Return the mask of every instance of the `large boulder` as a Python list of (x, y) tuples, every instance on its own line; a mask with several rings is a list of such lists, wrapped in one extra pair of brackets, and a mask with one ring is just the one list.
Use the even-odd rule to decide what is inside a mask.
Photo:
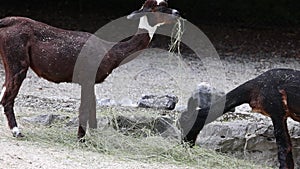
[(125, 107), (137, 107), (137, 104), (130, 99), (128, 98), (122, 98), (122, 99), (118, 101), (108, 98), (104, 98), (106, 99), (98, 99), (97, 102), (97, 106), (104, 107), (114, 107), (118, 106)]
[(142, 136), (147, 136), (150, 134), (159, 135), (166, 138), (176, 138), (176, 139), (180, 138), (180, 132), (174, 124), (174, 120), (171, 118), (162, 116), (154, 118), (155, 117), (135, 116), (136, 115), (128, 116), (121, 116), (121, 115), (116, 117), (116, 119), (112, 120), (114, 128), (124, 133), (125, 134), (130, 134)]
[[(126, 116), (119, 115), (114, 118), (106, 116), (98, 117), (97, 120), (97, 128), (101, 130), (112, 127), (126, 135), (141, 136), (146, 137), (150, 135), (159, 135), (165, 138), (171, 138), (180, 139), (180, 132), (174, 124), (174, 120), (172, 118), (164, 116), (155, 117), (150, 117), (130, 115)], [(66, 124), (67, 127), (78, 127), (79, 121), (78, 117), (77, 117), (70, 119)]]
[(68, 116), (52, 114), (43, 114), (41, 115), (34, 116), (28, 117), (24, 117), (21, 119), (25, 122), (35, 124), (47, 125), (51, 125), (52, 123), (60, 121), (61, 122), (65, 120), (71, 118)]
[[(256, 113), (245, 113), (251, 108), (247, 108), (248, 110), (241, 112), (230, 113), (227, 115), (225, 115), (216, 121), (205, 126), (198, 136), (197, 144), (203, 147), (215, 150), (220, 152), (233, 154), (235, 156), (243, 158), (252, 160), (257, 163), (269, 165), (273, 167), (278, 167), (277, 152), (278, 152), (275, 138), (273, 134), (273, 125), (270, 118), (264, 116)], [(294, 161), (296, 165), (296, 169), (300, 167), (300, 123), (296, 122), (292, 120), (288, 120), (289, 133), (290, 133), (293, 146)], [(248, 107), (245, 104), (244, 107)]]
[(114, 120), (112, 120), (114, 128), (126, 134), (130, 134), (148, 137), (147, 136), (151, 135), (159, 135), (166, 138), (174, 138), (179, 139), (180, 137), (180, 132), (174, 124), (174, 120), (168, 117), (155, 117), (157, 118), (152, 117), (138, 116), (133, 115), (131, 116), (119, 116)]
[[(97, 117), (97, 128), (101, 130), (106, 129), (104, 128), (109, 128), (111, 124), (111, 119), (109, 117), (105, 116), (99, 116), (101, 117)], [(74, 117), (70, 119), (68, 119), (70, 120), (66, 122), (66, 127), (78, 127), (79, 125), (79, 119), (78, 117)]]

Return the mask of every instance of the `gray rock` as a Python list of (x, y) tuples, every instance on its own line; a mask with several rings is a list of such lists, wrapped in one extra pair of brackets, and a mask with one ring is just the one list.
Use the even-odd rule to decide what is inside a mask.
[(97, 100), (97, 105), (101, 107), (110, 107), (115, 106), (130, 107), (137, 107), (137, 104), (132, 101), (131, 99), (127, 98), (123, 98), (119, 101), (117, 101), (107, 98), (103, 99), (101, 99)]
[[(97, 128), (102, 130), (103, 129), (110, 127), (111, 119), (108, 117), (104, 116), (102, 117), (98, 117), (97, 120)], [(75, 118), (71, 118), (66, 124), (67, 127), (78, 127), (79, 123), (79, 121), (78, 117), (73, 117)]]
[[(259, 114), (246, 114), (242, 114), (244, 119), (241, 119), (233, 114), (229, 115), (231, 119), (224, 117), (217, 121), (209, 124), (205, 126), (198, 136), (197, 142), (200, 146), (212, 149), (218, 151), (232, 154), (236, 156), (241, 157), (255, 161), (256, 163), (263, 164), (271, 165), (273, 167), (278, 166), (277, 153), (277, 148), (276, 141), (273, 134), (273, 126), (271, 120), (268, 118)], [(293, 146), (293, 150), (294, 160), (296, 167), (300, 168), (300, 123), (288, 119), (289, 133), (290, 133)], [(225, 119), (227, 120), (222, 122), (219, 120), (223, 120)], [(251, 119), (252, 120), (245, 120), (245, 119)]]
[(179, 139), (181, 138), (181, 134), (179, 129), (174, 125), (174, 121), (169, 118), (164, 117), (160, 117), (155, 119), (154, 127), (156, 131), (158, 131), (161, 136), (165, 138), (174, 138)]
[(97, 128), (102, 130), (106, 128), (109, 128), (111, 123), (111, 119), (108, 117), (105, 116), (97, 118)]
[(185, 105), (176, 105), (175, 109), (174, 110), (174, 111), (179, 112), (183, 112), (187, 110), (187, 106)]
[(105, 106), (103, 107), (108, 106), (116, 106), (117, 104), (118, 103), (114, 100), (107, 98), (103, 99), (101, 99), (97, 100), (97, 105), (100, 106)]
[(73, 117), (75, 118), (71, 118), (66, 124), (67, 127), (78, 127), (79, 125), (79, 118), (77, 117)]
[(172, 110), (174, 109), (178, 101), (178, 97), (173, 95), (165, 95), (161, 96), (153, 95), (146, 95), (142, 97), (138, 103), (138, 107), (147, 108), (154, 108), (159, 109)]
[(39, 115), (31, 117), (23, 117), (22, 120), (26, 122), (31, 123), (46, 125), (51, 125), (53, 122), (58, 121), (63, 121), (70, 118), (69, 117), (69, 116), (58, 115), (52, 114), (45, 114), (43, 115)]
[[(156, 118), (150, 117), (138, 116), (133, 115), (129, 116), (118, 116), (115, 118), (111, 118), (106, 116), (100, 117), (97, 118), (97, 128), (101, 130), (106, 128), (113, 127), (113, 128), (122, 132), (127, 135), (142, 136), (147, 137), (145, 136), (154, 135), (159, 135), (166, 138), (170, 138), (168, 137), (179, 139), (180, 137), (180, 132), (174, 125), (174, 120), (171, 118), (167, 117), (163, 117), (161, 116)], [(68, 127), (78, 127), (79, 121), (78, 122), (78, 117), (76, 117), (69, 120), (66, 125)]]
[(164, 137), (180, 138), (180, 133), (178, 129), (173, 125), (175, 121), (167, 117), (150, 118), (138, 116), (133, 116), (127, 117), (123, 116), (119, 116), (114, 120), (112, 121), (115, 129), (119, 130), (124, 133), (129, 135), (130, 134), (142, 136), (149, 136), (149, 134), (154, 134), (152, 135), (158, 134)]
[(125, 107), (137, 107), (136, 101), (135, 103), (129, 98), (122, 98), (118, 103), (118, 105)]

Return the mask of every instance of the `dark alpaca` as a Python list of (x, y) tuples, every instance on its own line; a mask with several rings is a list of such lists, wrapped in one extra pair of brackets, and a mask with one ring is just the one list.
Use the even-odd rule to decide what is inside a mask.
[[(75, 79), (77, 75), (73, 74), (76, 68), (76, 62), (80, 53), (89, 40), (95, 37), (91, 34), (86, 32), (72, 31), (57, 28), (23, 17), (8, 17), (0, 20), (0, 52), (5, 71), (5, 81), (0, 98), (1, 103), (4, 108), (4, 112), (7, 118), (9, 127), (15, 137), (19, 137), (23, 136), (17, 126), (14, 111), (14, 101), (25, 78), (29, 67), (39, 76), (55, 83), (66, 82), (78, 82), (81, 86), (81, 103), (79, 111), (79, 119), (78, 138), (84, 137), (88, 121), (90, 128), (97, 128), (96, 118), (94, 84), (103, 82), (108, 75), (131, 55), (147, 47), (151, 40), (155, 29), (160, 25), (175, 21), (179, 13), (175, 10), (167, 7), (167, 2), (163, 0), (146, 0), (141, 9), (134, 12), (127, 17), (130, 19), (141, 19), (137, 33), (128, 41), (116, 43), (102, 58), (93, 58), (98, 60), (92, 61), (100, 63), (96, 66), (94, 79), (88, 79), (92, 82), (82, 84)], [(89, 71), (82, 74), (89, 75)], [(88, 67), (91, 65), (83, 65), (83, 67)], [(163, 14), (171, 14), (167, 17)], [(85, 56), (91, 59), (90, 56)]]
[[(202, 108), (198, 110), (193, 110), (190, 108), (188, 113), (192, 113), (195, 112), (194, 119), (191, 117), (182, 117), (179, 122), (182, 126), (183, 138), (184, 142), (189, 142), (191, 146), (194, 146), (197, 138), (197, 136), (204, 126), (206, 124), (211, 122), (231, 109), (244, 103), (249, 103), (255, 113), (257, 112), (270, 117), (273, 123), (275, 136), (278, 149), (278, 159), (280, 164), (280, 168), (286, 168), (290, 169), (294, 168), (294, 165), (292, 153), (292, 146), (286, 122), (288, 117), (290, 117), (294, 120), (300, 122), (300, 71), (289, 69), (272, 69), (251, 80), (250, 80), (231, 91), (216, 101), (212, 103), (210, 107)], [(195, 108), (193, 99), (190, 99), (189, 106)]]

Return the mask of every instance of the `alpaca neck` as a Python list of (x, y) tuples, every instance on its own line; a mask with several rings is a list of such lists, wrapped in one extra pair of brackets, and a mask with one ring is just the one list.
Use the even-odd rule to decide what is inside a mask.
[(148, 47), (149, 43), (150, 43), (155, 32), (155, 31), (159, 25), (157, 25), (153, 27), (149, 25), (146, 15), (140, 19), (140, 21), (139, 26), (136, 34), (133, 36), (128, 40), (123, 42), (119, 42), (113, 46), (105, 56), (102, 61), (97, 72), (96, 83), (99, 83), (103, 81), (112, 71), (114, 69), (121, 65), (126, 63), (132, 60), (137, 57), (142, 50)]
[(140, 51), (148, 47), (148, 46), (151, 41), (156, 30), (161, 24), (158, 24), (154, 26), (150, 26), (148, 22), (148, 20), (146, 16), (144, 16), (140, 18), (139, 26), (137, 32), (132, 38), (127, 41), (117, 43), (111, 50), (113, 54), (116, 50), (117, 51), (115, 56), (114, 54), (115, 60), (115, 66), (120, 66), (118, 65), (126, 63), (128, 62), (135, 58), (139, 53), (139, 51)]
[(163, 24), (163, 23), (155, 25), (156, 26), (150, 26), (148, 20), (147, 16), (144, 16), (140, 18), (139, 27), (137, 28), (142, 29), (144, 29), (148, 31), (150, 37), (150, 41), (152, 39), (155, 32), (158, 27)]

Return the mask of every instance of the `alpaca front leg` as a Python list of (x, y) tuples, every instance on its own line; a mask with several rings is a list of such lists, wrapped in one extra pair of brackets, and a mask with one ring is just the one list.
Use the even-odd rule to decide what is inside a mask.
[(93, 93), (91, 93), (90, 103), (89, 112), (89, 128), (96, 129), (97, 127), (96, 111), (96, 99), (94, 91)]
[(89, 114), (82, 110), (82, 102), (79, 110), (79, 124), (77, 136), (78, 140), (80, 140), (81, 141), (85, 135), (86, 134), (87, 124), (88, 119), (89, 115)]
[(87, 128), (87, 122), (89, 122), (89, 127), (92, 128), (97, 128), (96, 111), (96, 103), (94, 89), (94, 85), (92, 84), (88, 85), (82, 85), (81, 90), (81, 104), (79, 110), (79, 122), (78, 135), (78, 139), (82, 139), (85, 136)]

